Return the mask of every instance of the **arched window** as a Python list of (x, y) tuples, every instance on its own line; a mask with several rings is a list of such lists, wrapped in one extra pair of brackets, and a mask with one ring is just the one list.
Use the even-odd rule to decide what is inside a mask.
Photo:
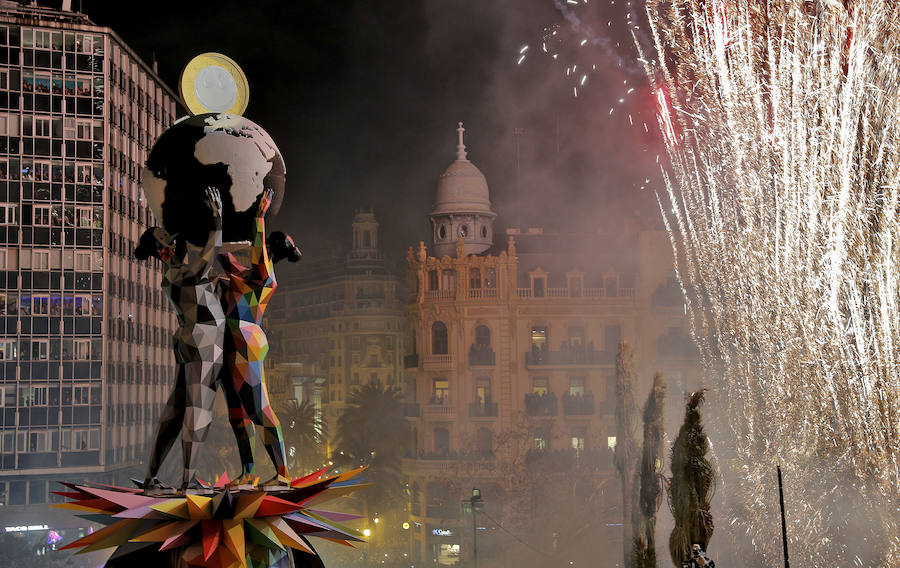
[(439, 427), (434, 429), (434, 451), (436, 454), (445, 456), (449, 454), (450, 450), (450, 438), (449, 431), (445, 428)]
[(476, 433), (475, 449), (477, 454), (482, 457), (487, 457), (492, 455), (492, 431), (488, 428), (479, 428)]
[(448, 336), (447, 327), (443, 322), (437, 321), (432, 326), (432, 354), (438, 355), (439, 354), (448, 354)]
[(484, 346), (489, 347), (491, 344), (491, 333), (489, 327), (482, 325), (476, 326), (475, 335), (475, 340), (476, 346)]

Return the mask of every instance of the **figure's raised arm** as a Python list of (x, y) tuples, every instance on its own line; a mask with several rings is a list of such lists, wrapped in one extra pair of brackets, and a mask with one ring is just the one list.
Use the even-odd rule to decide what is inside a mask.
[(255, 220), (255, 232), (251, 250), (251, 267), (252, 273), (251, 278), (255, 280), (266, 281), (271, 277), (271, 268), (272, 264), (268, 254), (266, 238), (264, 217), (270, 206), (275, 192), (270, 188), (266, 188), (263, 192), (258, 205), (257, 214)]
[(213, 228), (210, 232), (208, 240), (198, 256), (191, 261), (185, 268), (187, 274), (194, 276), (201, 274), (207, 268), (221, 246), (222, 242), (221, 198), (219, 192), (216, 188), (211, 187), (206, 189), (206, 198), (205, 203), (209, 207), (212, 214)]

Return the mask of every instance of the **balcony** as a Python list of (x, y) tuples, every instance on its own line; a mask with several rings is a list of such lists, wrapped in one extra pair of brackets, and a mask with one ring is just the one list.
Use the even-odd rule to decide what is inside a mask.
[(525, 395), (525, 403), (526, 413), (530, 416), (557, 416), (558, 412), (558, 401), (556, 395), (552, 392), (544, 394), (530, 393)]
[(437, 355), (425, 355), (423, 365), (424, 370), (446, 370), (452, 368), (452, 355), (448, 354), (441, 354)]
[(404, 368), (409, 369), (418, 368), (419, 363), (419, 359), (418, 354), (404, 355)]
[(471, 345), (469, 352), (469, 366), (480, 366), (491, 367), (495, 365), (496, 355), (489, 345)]
[(446, 405), (441, 403), (430, 403), (422, 407), (422, 417), (426, 419), (437, 420), (443, 420), (455, 418), (456, 414), (455, 407), (450, 405)]
[(579, 367), (601, 365), (615, 365), (616, 352), (612, 350), (598, 351), (590, 349), (577, 349), (573, 348), (557, 351), (534, 349), (525, 353), (525, 367), (544, 366)]
[(590, 393), (583, 395), (578, 394), (572, 395), (568, 393), (563, 393), (562, 400), (563, 414), (566, 416), (589, 416), (594, 414), (594, 395)]
[(496, 402), (487, 401), (483, 403), (479, 401), (469, 403), (469, 417), (476, 418), (492, 418), (498, 416), (498, 406)]

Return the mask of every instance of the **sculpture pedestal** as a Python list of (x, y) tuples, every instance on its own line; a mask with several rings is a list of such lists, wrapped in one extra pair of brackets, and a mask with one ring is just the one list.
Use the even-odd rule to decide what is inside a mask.
[(184, 492), (169, 489), (145, 491), (95, 484), (85, 485), (63, 484), (72, 491), (56, 492), (71, 501), (53, 506), (79, 511), (79, 516), (107, 526), (62, 548), (79, 548), (83, 552), (116, 547), (106, 566), (112, 568), (185, 568), (192, 567), (215, 568), (324, 568), (322, 561), (308, 541), (308, 537), (320, 537), (350, 545), (350, 541), (363, 541), (359, 532), (340, 523), (360, 516), (318, 509), (320, 504), (352, 492), (365, 485), (359, 476), (362, 468), (323, 479), (324, 470), (293, 480), (290, 486), (257, 487), (249, 485), (228, 488), (226, 475), (214, 485)]

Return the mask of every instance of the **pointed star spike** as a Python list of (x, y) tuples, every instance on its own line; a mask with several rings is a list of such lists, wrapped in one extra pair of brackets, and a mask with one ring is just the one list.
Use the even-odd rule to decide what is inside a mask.
[(163, 502), (155, 505), (151, 505), (151, 509), (152, 509), (170, 516), (182, 519), (186, 519), (190, 518), (187, 502), (185, 498), (171, 498)]
[(130, 520), (121, 520), (112, 525), (103, 528), (60, 548), (61, 550), (86, 547), (101, 541), (104, 539), (121, 531), (127, 531), (128, 527), (136, 521)]
[(201, 532), (203, 551), (203, 560), (209, 561), (212, 555), (221, 544), (222, 534), (222, 523), (217, 521), (211, 521), (205, 520), (201, 522)]
[(316, 554), (303, 540), (288, 524), (288, 523), (279, 517), (265, 519), (265, 520), (283, 545), (312, 554)]
[(191, 519), (209, 519), (212, 515), (212, 498), (198, 495), (188, 494), (185, 496), (187, 503), (188, 512)]
[(192, 538), (193, 537), (186, 532), (200, 521), (185, 521), (184, 524), (191, 524), (187, 528), (177, 534), (174, 534), (164, 541), (160, 547), (160, 551), (171, 550), (190, 543)]
[(353, 544), (344, 540), (332, 538), (323, 537), (319, 537), (322, 538), (328, 541), (347, 546), (351, 548), (356, 548)]
[(253, 517), (266, 517), (270, 516), (281, 515), (300, 510), (302, 506), (270, 495), (264, 496), (264, 498)]
[(292, 480), (291, 483), (291, 487), (297, 487), (304, 484), (308, 482), (315, 482), (326, 472), (328, 468), (326, 467), (314, 472), (309, 474)]
[(243, 522), (241, 519), (230, 519), (223, 522), (223, 542), (228, 549), (239, 561), (242, 568), (246, 568), (246, 557), (245, 538)]
[(94, 500), (85, 500), (67, 503), (52, 504), (51, 507), (61, 509), (80, 511), (91, 513), (96, 513), (112, 515), (122, 510), (122, 508), (100, 499)]
[(330, 511), (312, 509), (308, 509), (304, 512), (310, 513), (328, 520), (330, 521), (341, 522), (363, 518), (363, 515), (358, 515), (354, 514)]
[(148, 530), (137, 534), (130, 539), (133, 542), (163, 542), (177, 532), (181, 524), (185, 522), (194, 522), (192, 521), (184, 521), (172, 520), (160, 524), (156, 524)]
[(369, 466), (364, 465), (354, 469), (352, 469), (341, 474), (337, 476), (337, 481), (335, 482), (347, 481), (355, 477), (368, 469)]
[(352, 493), (364, 487), (370, 486), (373, 484), (362, 484), (357, 485), (338, 487), (331, 487), (326, 491), (310, 497), (302, 502), (307, 507), (327, 502)]
[(258, 544), (267, 548), (276, 548), (284, 550), (284, 547), (273, 530), (265, 520), (252, 518), (249, 518), (245, 520), (245, 527), (250, 540)]
[(265, 496), (264, 492), (260, 491), (238, 496), (233, 517), (236, 519), (240, 519), (253, 517), (256, 513)]
[(223, 489), (231, 481), (226, 471), (219, 477), (218, 477), (214, 486), (217, 489)]
[(141, 520), (127, 520), (121, 525), (114, 525), (118, 529), (109, 533), (105, 537), (82, 549), (79, 553), (86, 553), (113, 547), (117, 547), (128, 542), (129, 538), (139, 530), (143, 525)]

